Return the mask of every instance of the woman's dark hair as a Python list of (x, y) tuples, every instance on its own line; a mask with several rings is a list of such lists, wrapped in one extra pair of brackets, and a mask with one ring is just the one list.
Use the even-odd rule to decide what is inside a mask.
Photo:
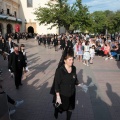
[(89, 41), (87, 41), (86, 40), (85, 45), (88, 45)]
[(21, 47), (25, 47), (24, 43), (23, 45), (22, 43), (20, 46), (20, 52), (21, 50), (22, 52)]
[(74, 53), (73, 48), (69, 47), (66, 47), (63, 53), (59, 63), (58, 66), (59, 69), (64, 63), (64, 60), (68, 59), (70, 57), (74, 57)]
[(20, 47), (25, 47), (25, 45), (23, 44), (21, 44)]

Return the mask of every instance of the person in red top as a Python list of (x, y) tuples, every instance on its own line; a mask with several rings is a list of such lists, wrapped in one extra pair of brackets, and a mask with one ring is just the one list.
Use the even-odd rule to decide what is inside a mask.
[(110, 44), (109, 43), (105, 43), (104, 48), (104, 54), (108, 57), (106, 58), (105, 59), (105, 60), (109, 60), (108, 59), (110, 56)]

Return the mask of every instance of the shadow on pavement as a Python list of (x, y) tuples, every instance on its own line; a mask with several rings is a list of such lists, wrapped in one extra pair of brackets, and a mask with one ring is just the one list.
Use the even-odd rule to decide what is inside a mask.
[[(109, 107), (111, 108), (113, 106), (110, 106), (104, 102), (101, 98), (99, 94), (100, 94), (100, 92), (95, 84), (94, 86), (90, 87), (87, 93), (86, 93), (81, 90), (82, 91), (78, 90), (77, 93), (78, 105), (76, 106), (78, 109), (78, 117), (79, 119), (82, 118), (80, 119), (84, 118), (86, 120), (112, 120), (111, 114), (109, 110), (110, 110)], [(78, 74), (78, 78), (80, 81), (80, 83), (84, 83), (84, 84), (89, 85), (92, 81), (94, 84), (94, 82), (91, 77), (87, 76), (87, 81), (85, 84), (83, 80), (83, 70), (84, 69), (80, 70)], [(106, 90), (108, 91), (108, 93), (112, 94), (114, 93), (110, 93), (110, 89)], [(113, 120), (115, 120), (114, 118)]]

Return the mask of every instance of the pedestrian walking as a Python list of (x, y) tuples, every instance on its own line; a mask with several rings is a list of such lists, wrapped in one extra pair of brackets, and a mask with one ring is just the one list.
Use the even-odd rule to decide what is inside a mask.
[(76, 67), (73, 65), (74, 55), (73, 49), (69, 47), (66, 47), (64, 51), (60, 61), (57, 69), (56, 70), (54, 81), (51, 89), (50, 93), (53, 94), (54, 98), (53, 96), (53, 103), (55, 107), (55, 110), (54, 115), (57, 120), (58, 116), (58, 113), (62, 113), (62, 112), (66, 111), (67, 119), (65, 120), (70, 120), (72, 113), (72, 112), (75, 108), (75, 102), (76, 90), (75, 85), (81, 86), (81, 84), (79, 84), (79, 82), (77, 78), (76, 71)]
[(16, 45), (14, 47), (14, 52), (10, 54), (9, 66), (8, 66), (10, 70), (14, 75), (16, 89), (19, 89), (19, 86), (22, 85), (21, 79), (22, 79), (23, 68), (27, 67), (26, 66), (26, 64), (24, 56), (22, 52), (20, 50), (19, 52), (19, 47), (20, 46)]
[(55, 51), (58, 51), (58, 40), (57, 36), (54, 36), (53, 42), (55, 49)]

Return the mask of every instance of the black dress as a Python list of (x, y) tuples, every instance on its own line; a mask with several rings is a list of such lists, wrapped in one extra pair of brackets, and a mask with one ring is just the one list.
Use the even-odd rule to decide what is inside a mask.
[(74, 66), (72, 66), (72, 72), (70, 73), (68, 73), (64, 65), (62, 66), (56, 70), (55, 76), (52, 88), (51, 87), (51, 91), (50, 93), (54, 95), (53, 99), (53, 103), (57, 102), (56, 101), (56, 92), (59, 92), (60, 94), (61, 99), (62, 103), (59, 108), (61, 110), (60, 112), (64, 111), (73, 110), (75, 107), (75, 100), (76, 90), (75, 85), (78, 85), (79, 83), (78, 79), (77, 78), (76, 71), (76, 67)]
[(58, 46), (58, 39), (55, 39), (53, 40), (54, 46)]

